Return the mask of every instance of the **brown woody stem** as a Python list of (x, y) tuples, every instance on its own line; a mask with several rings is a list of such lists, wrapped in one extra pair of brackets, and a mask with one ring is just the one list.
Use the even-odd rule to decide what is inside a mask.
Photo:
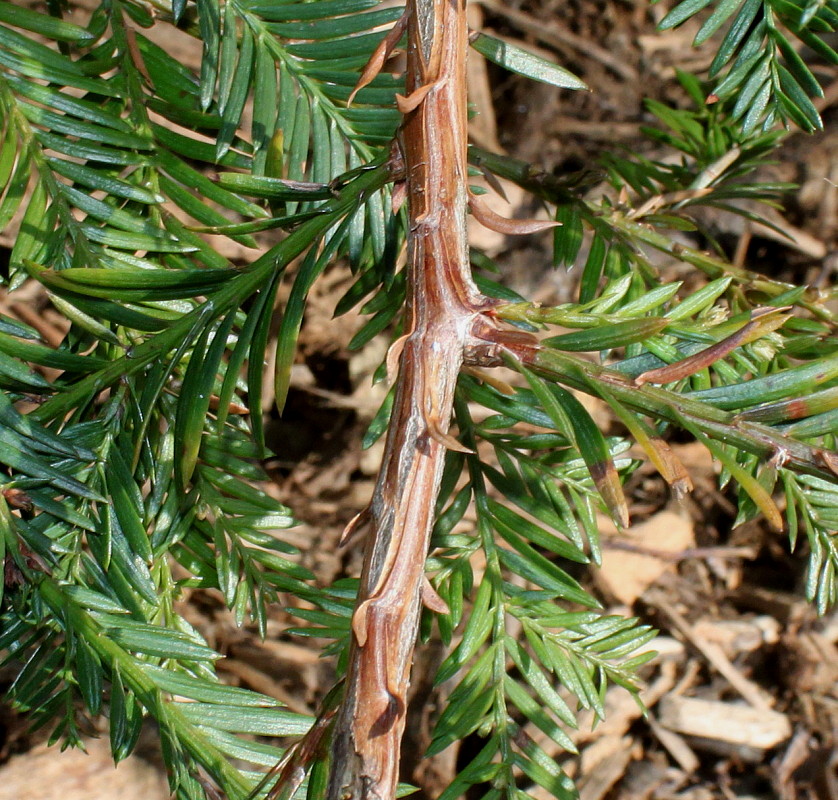
[(396, 391), (384, 457), (370, 509), (371, 528), (366, 549), (353, 630), (344, 700), (336, 720), (328, 800), (389, 800), (395, 796), (411, 663), (421, 609), (421, 593), (433, 513), (447, 445), (454, 443), (448, 433), (456, 381), (466, 353), (474, 360), (486, 346), (471, 334), (479, 316), (492, 305), (476, 289), (471, 276), (466, 235), (467, 183), (466, 57), (467, 47), (465, 0), (410, 0), (406, 9), (408, 40), (407, 96), (406, 113), (401, 132), (409, 209), (408, 280), (408, 315)]

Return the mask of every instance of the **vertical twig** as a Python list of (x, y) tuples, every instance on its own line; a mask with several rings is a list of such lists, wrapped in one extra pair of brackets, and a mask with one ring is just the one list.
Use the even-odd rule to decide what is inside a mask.
[(455, 384), (477, 315), (490, 306), (472, 283), (467, 249), (466, 76), (467, 29), (464, 0), (409, 0), (406, 12), (408, 37), (407, 97), (399, 99), (405, 118), (401, 133), (409, 208), (408, 318), (395, 399), (384, 457), (370, 509), (371, 528), (364, 559), (358, 605), (353, 617), (353, 634), (344, 700), (336, 721), (328, 799), (389, 800), (395, 795), (411, 662), (420, 614), (425, 560), (446, 447), (455, 444), (448, 434)]

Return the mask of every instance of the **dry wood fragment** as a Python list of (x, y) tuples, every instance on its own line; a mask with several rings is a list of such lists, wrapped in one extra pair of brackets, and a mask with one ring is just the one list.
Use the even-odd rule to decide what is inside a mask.
[(648, 722), (651, 731), (662, 745), (686, 774), (691, 775), (697, 770), (700, 765), (699, 759), (685, 740), (677, 733), (660, 725), (654, 717), (650, 716)]
[(672, 796), (672, 791), (683, 785), (687, 776), (679, 770), (648, 760), (633, 762), (629, 765), (625, 779), (621, 782), (619, 800), (664, 800)]
[(737, 604), (760, 612), (774, 618), (785, 627), (798, 628), (806, 618), (814, 615), (814, 611), (800, 596), (777, 590), (749, 584), (745, 584), (731, 593), (731, 597)]
[(838, 700), (838, 647), (831, 643), (827, 637), (817, 632), (793, 632), (786, 635), (783, 642), (786, 653), (787, 682), (796, 692), (829, 695)]
[(632, 756), (633, 740), (627, 736), (605, 736), (589, 747), (583, 754), (583, 763), (590, 750), (593, 758), (588, 758), (589, 763), (583, 765), (582, 777), (578, 782), (579, 800), (601, 800), (624, 774)]
[(761, 751), (771, 749), (789, 738), (791, 734), (791, 726), (787, 715), (768, 709), (760, 709), (732, 703), (694, 698), (670, 696), (662, 700), (658, 707), (658, 720), (663, 727), (694, 738), (692, 743), (697, 747), (711, 743), (731, 746), (727, 750), (740, 756), (747, 756), (749, 748)]
[(696, 634), (692, 627), (683, 616), (668, 601), (661, 592), (650, 592), (646, 598), (669, 619), (673, 626), (731, 685), (754, 709), (770, 711), (773, 699), (756, 684), (741, 673), (727, 657), (721, 648)]
[(751, 619), (722, 620), (707, 618), (702, 618), (693, 625), (693, 630), (696, 635), (703, 638), (710, 643), (720, 646), (730, 659), (740, 654), (755, 651), (766, 645), (776, 644), (780, 634), (780, 625), (774, 618), (764, 615)]
[(657, 653), (656, 661), (682, 661), (685, 656), (685, 646), (681, 641), (673, 637), (660, 635), (655, 638), (652, 646)]
[(4, 800), (104, 800), (109, 797), (124, 800), (168, 800), (170, 794), (164, 771), (135, 754), (121, 762), (115, 767), (108, 742), (106, 738), (85, 741), (86, 752), (73, 748), (60, 752), (54, 747), (40, 747), (13, 758), (3, 766), (0, 796)]
[(775, 788), (781, 800), (797, 800), (795, 773), (803, 767), (812, 754), (814, 742), (810, 731), (804, 728), (798, 728), (786, 747), (782, 756), (779, 760), (775, 759), (772, 765), (775, 773), (774, 780)]
[[(644, 552), (627, 552), (604, 548), (601, 565), (593, 574), (600, 589), (621, 602), (630, 605), (666, 572), (674, 572), (675, 567), (672, 561), (660, 558), (655, 554)], [(629, 543), (666, 554), (678, 553), (695, 545), (692, 521), (684, 515), (673, 511), (664, 510), (644, 522), (625, 531), (623, 537)]]

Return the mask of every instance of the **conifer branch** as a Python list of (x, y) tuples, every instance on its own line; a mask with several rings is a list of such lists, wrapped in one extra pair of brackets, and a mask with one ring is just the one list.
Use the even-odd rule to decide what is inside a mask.
[(394, 798), (398, 779), (400, 743), (405, 723), (407, 685), (422, 601), (425, 561), (446, 448), (457, 445), (448, 432), (457, 377), (469, 343), (474, 319), (492, 304), (480, 295), (471, 277), (466, 234), (467, 182), (466, 72), (467, 31), (464, 0), (416, 0), (407, 5), (408, 42), (407, 111), (401, 132), (409, 210), (408, 336), (404, 339), (396, 392), (384, 458), (369, 511), (371, 524), (358, 600), (352, 623), (353, 635), (345, 698), (337, 719), (329, 793), (331, 800), (349, 796), (359, 799)]

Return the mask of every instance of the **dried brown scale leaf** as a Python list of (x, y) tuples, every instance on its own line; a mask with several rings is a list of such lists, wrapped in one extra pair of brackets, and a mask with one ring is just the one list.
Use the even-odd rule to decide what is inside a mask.
[(472, 195), (469, 199), (469, 207), (474, 217), (479, 223), (493, 231), (507, 235), (526, 235), (541, 232), (562, 225), (554, 220), (514, 219), (508, 219), (491, 210), (483, 201)]
[(470, 375), (491, 386), (501, 393), (510, 396), (514, 395), (515, 391), (511, 385), (483, 370), (468, 366), (464, 366), (461, 371), (465, 374)]
[(394, 215), (397, 214), (407, 199), (406, 186), (403, 180), (394, 183), (391, 195), (391, 208)]
[(396, 94), (396, 101), (398, 110), (403, 114), (407, 114), (415, 110), (428, 94), (434, 87), (434, 83), (428, 83), (416, 89), (407, 96)]
[(473, 454), (474, 451), (465, 446), (449, 433), (443, 430), (441, 420), (437, 418), (431, 417), (426, 420), (429, 435), (436, 441), (448, 449), (457, 452), (469, 454)]
[(434, 588), (426, 576), (423, 579), (421, 599), (424, 607), (434, 612), (442, 614), (450, 614), (450, 608)]
[(365, 507), (353, 517), (343, 530), (338, 541), (338, 546), (345, 547), (358, 538), (369, 524), (371, 513), (369, 507)]
[(395, 380), (398, 372), (398, 365), (406, 342), (409, 338), (411, 334), (408, 333), (401, 336), (392, 343), (388, 349), (385, 360), (386, 372), (388, 380), (391, 381)]
[(755, 309), (752, 313), (752, 319), (736, 332), (696, 354), (661, 368), (647, 371), (636, 377), (634, 383), (639, 387), (647, 383), (663, 384), (677, 381), (694, 374), (723, 358), (736, 349), (780, 327), (788, 320), (788, 316), (777, 316), (783, 312), (788, 311), (789, 307), (781, 308), (765, 308)]
[(387, 60), (393, 52), (407, 27), (408, 18), (407, 11), (394, 25), (375, 50), (364, 68), (358, 81), (347, 101), (347, 105), (351, 106), (357, 93), (374, 80), (381, 70)]
[(19, 509), (25, 512), (32, 512), (34, 509), (34, 504), (30, 496), (20, 489), (12, 487), (3, 489), (2, 493), (4, 498), (10, 507), (15, 509)]
[(838, 476), (838, 454), (834, 452), (823, 449), (817, 449), (815, 452), (816, 458), (830, 470), (834, 475)]

